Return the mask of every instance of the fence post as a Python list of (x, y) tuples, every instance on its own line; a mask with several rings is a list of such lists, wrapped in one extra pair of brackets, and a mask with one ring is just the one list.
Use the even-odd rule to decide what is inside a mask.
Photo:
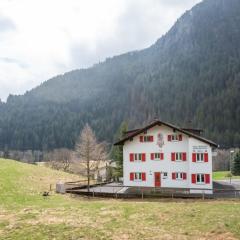
[(143, 190), (141, 190), (142, 192), (142, 200), (143, 198)]
[(202, 200), (206, 199), (205, 198), (205, 194), (203, 193), (205, 193), (203, 189), (202, 194)]

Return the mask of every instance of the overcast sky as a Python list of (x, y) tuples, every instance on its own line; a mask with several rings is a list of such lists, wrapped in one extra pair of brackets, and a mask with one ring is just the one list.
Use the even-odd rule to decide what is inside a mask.
[(0, 98), (5, 101), (9, 94), (21, 94), (53, 76), (78, 68), (84, 68), (103, 60), (108, 57), (120, 54), (125, 52), (144, 48), (149, 46), (169, 30), (176, 20), (187, 10), (201, 0), (81, 0), (0, 0)]

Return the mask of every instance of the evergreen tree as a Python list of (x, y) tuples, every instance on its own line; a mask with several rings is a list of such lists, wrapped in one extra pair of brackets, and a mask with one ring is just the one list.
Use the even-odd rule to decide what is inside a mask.
[(234, 158), (233, 167), (233, 175), (238, 176), (240, 175), (240, 149), (235, 156)]
[[(111, 153), (112, 160), (113, 159), (116, 163), (116, 167), (115, 176), (118, 177), (122, 177), (123, 175), (123, 146), (121, 145), (117, 146), (113, 146)], [(119, 128), (115, 137), (116, 142), (117, 141), (123, 138), (125, 133), (128, 129), (128, 125), (126, 121), (122, 122)]]

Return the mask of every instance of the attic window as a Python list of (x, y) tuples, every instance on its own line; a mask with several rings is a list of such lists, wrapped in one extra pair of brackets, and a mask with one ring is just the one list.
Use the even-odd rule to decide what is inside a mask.
[(140, 142), (153, 142), (154, 140), (153, 136), (147, 135), (143, 136), (140, 136)]

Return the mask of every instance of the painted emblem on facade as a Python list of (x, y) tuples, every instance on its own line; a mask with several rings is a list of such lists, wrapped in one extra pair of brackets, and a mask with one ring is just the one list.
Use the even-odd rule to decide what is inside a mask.
[(158, 133), (157, 138), (157, 144), (160, 148), (164, 145), (164, 141), (163, 134), (162, 133)]

